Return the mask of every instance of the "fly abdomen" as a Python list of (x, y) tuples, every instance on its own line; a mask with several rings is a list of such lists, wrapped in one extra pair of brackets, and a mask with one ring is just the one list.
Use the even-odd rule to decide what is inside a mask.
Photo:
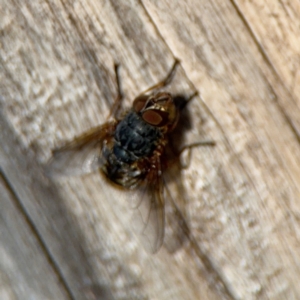
[(116, 158), (122, 162), (128, 164), (130, 164), (137, 160), (137, 158), (133, 153), (126, 150), (122, 147), (120, 145), (116, 144), (113, 148), (113, 152)]

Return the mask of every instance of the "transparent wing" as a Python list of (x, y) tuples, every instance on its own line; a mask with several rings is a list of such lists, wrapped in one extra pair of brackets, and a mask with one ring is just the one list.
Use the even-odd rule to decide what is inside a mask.
[[(189, 228), (184, 215), (184, 209), (178, 207), (173, 198), (170, 191), (167, 185), (164, 190), (166, 195), (165, 196), (165, 202), (166, 200), (165, 209), (165, 216), (166, 214), (165, 223), (165, 229), (164, 246), (168, 251), (169, 253), (173, 253), (182, 247), (185, 242), (189, 240), (190, 233)], [(180, 202), (181, 199), (185, 194), (180, 193), (176, 195), (176, 202)]]
[(157, 168), (150, 171), (146, 178), (139, 187), (139, 192), (132, 193), (131, 201), (134, 203), (135, 208), (132, 219), (132, 223), (134, 230), (138, 235), (143, 245), (148, 252), (153, 253), (157, 252), (163, 243), (164, 235), (164, 225), (165, 221), (164, 210), (163, 183), (160, 170), (161, 169)]
[(115, 127), (115, 122), (111, 122), (92, 129), (68, 143), (61, 148), (54, 150), (51, 158), (46, 167), (46, 174), (51, 177), (56, 176), (76, 176), (93, 172), (99, 168), (104, 163), (101, 154), (102, 145), (105, 140), (109, 142), (112, 138)]

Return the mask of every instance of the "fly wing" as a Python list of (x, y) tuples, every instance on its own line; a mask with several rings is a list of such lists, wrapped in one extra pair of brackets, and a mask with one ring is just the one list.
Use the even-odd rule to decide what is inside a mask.
[(111, 122), (92, 129), (68, 143), (61, 148), (54, 150), (51, 158), (46, 167), (46, 174), (51, 177), (56, 176), (76, 176), (90, 173), (100, 168), (104, 163), (101, 153), (104, 140), (108, 143), (111, 142), (116, 125), (115, 122)]
[(164, 225), (165, 221), (164, 210), (163, 182), (161, 176), (161, 172), (158, 167), (148, 173), (147, 177), (141, 184), (139, 188), (139, 192), (135, 192), (131, 198), (131, 201), (135, 202), (135, 208), (132, 219), (134, 230), (138, 235), (143, 245), (148, 252), (153, 253), (157, 252), (163, 243), (164, 235)]

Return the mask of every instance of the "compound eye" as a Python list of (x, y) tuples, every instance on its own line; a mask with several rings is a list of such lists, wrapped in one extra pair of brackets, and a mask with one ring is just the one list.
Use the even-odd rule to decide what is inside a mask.
[(133, 103), (133, 107), (135, 111), (136, 112), (138, 113), (139, 112), (143, 109), (149, 97), (149, 96), (148, 96), (143, 95), (139, 96), (135, 99)]
[(146, 110), (142, 115), (143, 120), (150, 124), (151, 125), (156, 126), (160, 126), (158, 127), (164, 126), (167, 124), (168, 124), (169, 119), (169, 115), (167, 112), (156, 110)]

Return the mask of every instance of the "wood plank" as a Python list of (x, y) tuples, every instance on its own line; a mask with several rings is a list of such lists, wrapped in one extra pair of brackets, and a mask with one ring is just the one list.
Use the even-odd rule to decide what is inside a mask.
[[(0, 53), (0, 119), (1, 167), (17, 195), (59, 270), (73, 299), (220, 299), (298, 299), (300, 294), (297, 279), (299, 275), (299, 200), (299, 116), (297, 85), (297, 46), (299, 42), (299, 9), (295, 0), (286, 4), (267, 1), (201, 1), (189, 0), (184, 2), (156, 1), (131, 2), (99, 1), (14, 1), (0, 6), (0, 24), (2, 31)], [(131, 210), (126, 202), (126, 195), (106, 184), (98, 174), (58, 181), (47, 179), (43, 174), (43, 168), (50, 156), (50, 150), (84, 131), (105, 121), (116, 93), (113, 64), (119, 62), (122, 88), (126, 97), (125, 104), (129, 106), (134, 96), (165, 76), (176, 56), (180, 58), (182, 65), (170, 90), (174, 93), (190, 93), (197, 89), (202, 94), (190, 103), (191, 130), (185, 134), (185, 142), (211, 138), (217, 142), (217, 147), (193, 149), (190, 164), (169, 186), (174, 201), (181, 211), (190, 230), (190, 241), (171, 254), (165, 246), (155, 255), (148, 254), (135, 237), (130, 226)], [(12, 288), (15, 293), (18, 289), (17, 285)]]
[(38, 238), (28, 222), (13, 192), (7, 184), (4, 177), (0, 175), (0, 192), (1, 198), (0, 225), (1, 229), (0, 234), (1, 247), (0, 264), (0, 299), (28, 299), (32, 298), (41, 299), (70, 299), (58, 275), (43, 252), (43, 248)]
[[(230, 276), (235, 296), (242, 299), (255, 298), (288, 299), (297, 298), (298, 293), (297, 280), (299, 274), (298, 235), (299, 189), (298, 185), (299, 177), (299, 107), (299, 96), (292, 92), (292, 69), (285, 63), (287, 59), (297, 60), (295, 49), (299, 43), (298, 10), (290, 8), (298, 5), (293, 1), (285, 4), (269, 1), (251, 2), (239, 1), (235, 3), (220, 1), (207, 2), (189, 1), (181, 4), (156, 1), (145, 1), (145, 6), (163, 37), (176, 56), (186, 55), (192, 59), (183, 61), (183, 65), (194, 85), (200, 89), (202, 97), (209, 108), (219, 128), (223, 132), (222, 141), (218, 143), (218, 149), (224, 146), (223, 164), (216, 163), (220, 173), (227, 179), (222, 183), (234, 193), (215, 195), (221, 202), (219, 213), (216, 209), (216, 199), (210, 203), (215, 208), (212, 214), (214, 222), (223, 220), (225, 227), (215, 228), (208, 223), (204, 231), (219, 237), (219, 243), (215, 241), (208, 249), (224, 270), (228, 270), (226, 277)], [(198, 218), (206, 212), (200, 210), (194, 212), (194, 223), (198, 223)], [(214, 187), (217, 194), (222, 191), (221, 182)], [(283, 72), (291, 72), (288, 78)], [(282, 51), (282, 45), (286, 45), (287, 49)], [(282, 34), (278, 37), (279, 27)], [(171, 16), (166, 13), (172, 11)], [(286, 12), (292, 12), (292, 16)]]
[[(107, 2), (93, 8), (93, 2), (79, 3), (69, 2), (48, 4), (43, 2), (36, 4), (17, 1), (18, 5), (6, 5), (8, 13), (2, 15), (5, 24), (13, 24), (7, 32), (5, 43), (9, 48), (3, 49), (4, 75), (1, 88), (4, 99), (1, 103), (1, 140), (5, 146), (3, 160), (6, 164), (3, 169), (19, 196), (48, 247), (49, 252), (59, 267), (74, 298), (94, 297), (110, 299), (110, 291), (116, 299), (126, 297), (130, 299), (150, 297), (163, 299), (174, 298), (194, 299), (200, 293), (210, 299), (215, 299), (222, 284), (215, 274), (209, 274), (197, 256), (197, 267), (193, 258), (183, 253), (173, 257), (163, 250), (157, 256), (149, 256), (133, 236), (129, 221), (131, 212), (126, 203), (117, 204), (122, 197), (102, 183), (98, 175), (55, 184), (42, 176), (41, 163), (45, 163), (49, 157), (51, 149), (61, 141), (70, 138), (105, 119), (115, 94), (115, 82), (112, 66), (117, 60), (121, 65), (122, 87), (129, 103), (135, 95), (164, 76), (172, 64), (174, 59), (157, 34), (141, 6), (112, 6)], [(190, 93), (191, 87), (182, 70), (180, 71), (178, 89), (185, 89)], [(176, 272), (183, 260), (185, 267), (184, 272)], [(132, 43), (134, 39), (144, 43)]]

